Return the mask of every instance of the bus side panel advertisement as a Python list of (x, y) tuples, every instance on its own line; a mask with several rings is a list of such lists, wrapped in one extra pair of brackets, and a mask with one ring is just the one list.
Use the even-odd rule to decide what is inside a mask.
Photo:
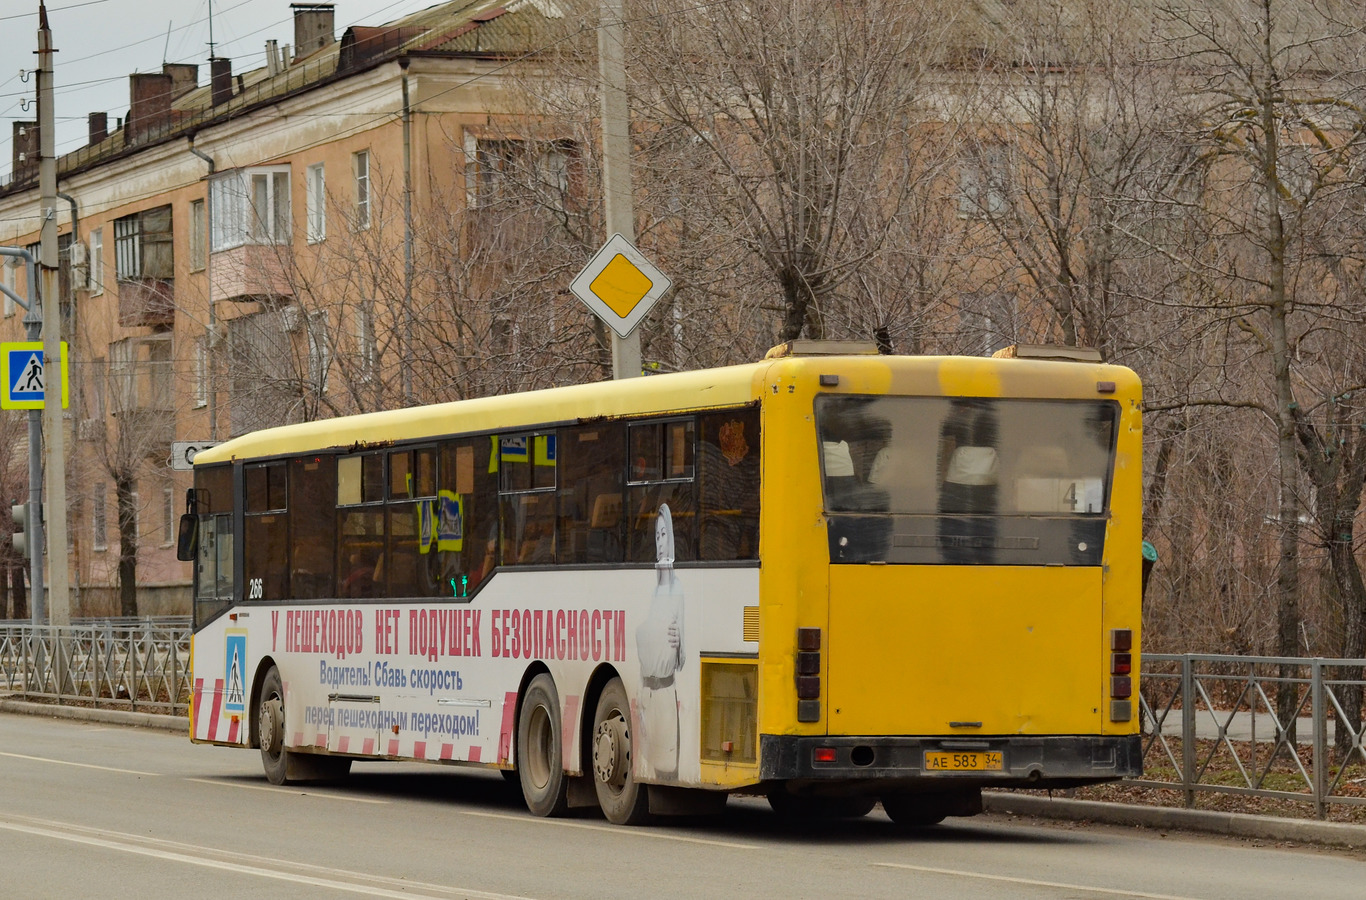
[[(194, 740), (222, 744), (246, 745), (254, 686), (270, 661), (279, 668), (285, 695), (286, 746), (352, 755), (509, 765), (513, 762), (518, 688), (528, 667), (542, 664), (555, 679), (563, 722), (566, 769), (584, 771), (576, 752), (588, 680), (601, 665), (614, 668), (631, 698), (636, 777), (651, 782), (700, 785), (700, 655), (757, 652), (757, 643), (743, 641), (743, 608), (758, 603), (758, 569), (677, 569), (661, 564), (653, 570), (499, 572), (471, 603), (391, 601), (368, 604), (240, 607), (198, 633), (195, 643), (196, 686)], [(234, 668), (246, 689), (234, 688)], [(214, 673), (206, 686), (199, 673)]]

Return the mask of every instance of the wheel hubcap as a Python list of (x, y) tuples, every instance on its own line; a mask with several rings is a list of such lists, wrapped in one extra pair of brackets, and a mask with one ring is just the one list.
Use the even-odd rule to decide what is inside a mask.
[(277, 753), (282, 743), (283, 733), (283, 708), (281, 700), (277, 697), (271, 697), (263, 702), (261, 708), (261, 720), (260, 737), (262, 750), (271, 754)]
[(629, 767), (629, 744), (624, 720), (619, 714), (600, 723), (595, 731), (593, 749), (593, 760), (595, 775), (601, 783), (615, 787), (623, 786)]

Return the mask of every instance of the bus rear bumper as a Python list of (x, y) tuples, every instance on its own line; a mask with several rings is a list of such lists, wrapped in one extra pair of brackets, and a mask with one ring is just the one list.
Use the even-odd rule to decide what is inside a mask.
[[(898, 788), (935, 790), (936, 785), (1066, 788), (1139, 776), (1143, 772), (1141, 735), (1105, 736), (1009, 736), (961, 738), (897, 736), (800, 736), (760, 735), (760, 776), (764, 781), (851, 782), (896, 782)], [(988, 765), (995, 761), (991, 754), (1000, 753), (999, 768), (929, 770), (927, 754), (947, 753), (963, 764)]]

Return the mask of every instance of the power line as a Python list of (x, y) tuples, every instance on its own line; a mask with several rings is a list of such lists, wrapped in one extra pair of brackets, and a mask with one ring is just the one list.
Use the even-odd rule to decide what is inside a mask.
[[(395, 110), (372, 115), (362, 112), (337, 112), (322, 114), (289, 114), (287, 118), (345, 118), (357, 116), (370, 116), (366, 121), (319, 139), (285, 148), (275, 156), (282, 157), (310, 150), (362, 132), (401, 115), (401, 111)], [(450, 87), (432, 94), (429, 99), (434, 99), (462, 89), (503, 72), (516, 65), (590, 32), (596, 32), (601, 25), (595, 23), (591, 25), (585, 24), (543, 45), (509, 58), (485, 72), (478, 73)], [(121, 195), (117, 200), (89, 213), (126, 205), (145, 199), (174, 191), (198, 182), (199, 178), (155, 190), (136, 196)], [(677, 11), (679, 15), (708, 8), (728, 5), (735, 0), (710, 0)], [(286, 116), (278, 112), (271, 115), (260, 109), (243, 111), (242, 115), (263, 118)], [(241, 116), (231, 116), (204, 124), (210, 127), (224, 124)], [(0, 222), (31, 221), (35, 216), (0, 218)], [(628, 24), (633, 21), (645, 21), (661, 18), (657, 16), (643, 16), (635, 19), (626, 18)], [(400, 5), (404, 0), (400, 0), (385, 9)]]

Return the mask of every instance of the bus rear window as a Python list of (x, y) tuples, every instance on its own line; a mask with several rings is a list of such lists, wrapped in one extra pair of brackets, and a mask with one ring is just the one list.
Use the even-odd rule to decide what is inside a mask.
[[(850, 529), (832, 538), (832, 561), (951, 562), (1022, 564), (1055, 562), (1085, 564), (1099, 560), (1108, 501), (1119, 407), (1114, 402), (972, 398), (826, 396), (818, 398), (816, 409), (825, 509), (835, 530)], [(886, 526), (850, 520), (872, 516), (893, 522)], [(1067, 521), (1095, 523), (1089, 526), (1053, 524)]]

